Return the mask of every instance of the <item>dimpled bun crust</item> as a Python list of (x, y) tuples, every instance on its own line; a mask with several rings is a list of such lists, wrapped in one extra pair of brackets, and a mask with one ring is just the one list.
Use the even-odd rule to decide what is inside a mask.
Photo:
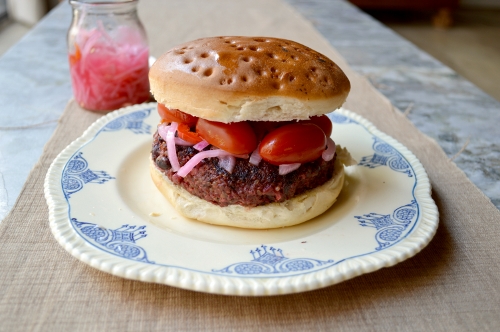
[(301, 44), (287, 40), (264, 37), (210, 37), (196, 40), (177, 46), (161, 56), (150, 69), (149, 76), (151, 91), (157, 101), (172, 109), (176, 109), (205, 119), (227, 123), (251, 120), (256, 121), (285, 121), (308, 118), (312, 116), (332, 112), (343, 104), (350, 90), (349, 80), (340, 68), (332, 61), (323, 55)]
[(179, 213), (186, 217), (212, 224), (253, 229), (266, 229), (277, 228), (295, 225), (311, 219), (323, 213), (334, 204), (343, 186), (344, 180), (344, 166), (338, 157), (335, 162), (333, 178), (318, 187), (280, 203), (272, 203), (251, 208), (238, 205), (231, 205), (223, 207), (211, 203), (191, 194), (183, 188), (174, 184), (159, 169), (150, 157), (150, 170), (153, 181), (159, 190), (163, 194)]

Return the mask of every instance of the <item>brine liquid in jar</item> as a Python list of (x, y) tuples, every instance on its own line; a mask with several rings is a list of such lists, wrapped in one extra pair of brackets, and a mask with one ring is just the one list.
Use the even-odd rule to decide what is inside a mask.
[(130, 105), (141, 103), (149, 100), (148, 62), (149, 52), (146, 34), (137, 14), (137, 0), (111, 1), (102, 2), (96, 1), (70, 0), (73, 10), (73, 20), (68, 34), (69, 62), (74, 98), (85, 109), (96, 111), (107, 111)]

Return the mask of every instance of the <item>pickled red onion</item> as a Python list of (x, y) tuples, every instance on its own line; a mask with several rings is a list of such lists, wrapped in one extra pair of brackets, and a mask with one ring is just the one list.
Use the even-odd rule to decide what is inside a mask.
[(175, 138), (176, 130), (177, 132), (178, 123), (174, 122), (172, 122), (169, 128), (166, 136), (167, 150), (168, 157), (170, 162), (172, 166), (172, 170), (175, 172), (179, 170), (180, 166), (176, 151)]
[(187, 163), (178, 170), (177, 175), (184, 177), (199, 163), (206, 158), (219, 157), (228, 156), (230, 155), (239, 158), (243, 158), (245, 159), (249, 157), (248, 155), (235, 155), (223, 150), (219, 149), (212, 150), (202, 151), (193, 156)]
[(328, 138), (327, 141), (327, 149), (323, 151), (322, 156), (322, 158), (326, 161), (328, 161), (332, 160), (335, 154), (336, 150), (336, 145), (334, 141), (330, 138)]
[(225, 169), (228, 173), (232, 173), (236, 164), (236, 158), (232, 155), (226, 155), (228, 156), (223, 156), (219, 157), (219, 166)]
[(202, 140), (202, 141), (198, 143), (193, 146), (196, 150), (201, 151), (209, 145), (209, 144), (206, 140)]
[(149, 99), (148, 63), (149, 49), (138, 32), (128, 27), (120, 27), (113, 32), (113, 36), (109, 35), (101, 24), (98, 29), (87, 30), (81, 30), (75, 42), (75, 52), (69, 55), (70, 59), (70, 69), (74, 95), (78, 103), (87, 109), (96, 110), (109, 110), (116, 109), (125, 105), (140, 103)]
[(285, 164), (279, 165), (279, 175), (285, 175), (299, 168), (302, 165), (299, 163), (295, 163), (291, 164)]
[(259, 147), (257, 147), (252, 153), (250, 157), (249, 162), (250, 163), (256, 166), (258, 166), (262, 159), (259, 152)]
[[(170, 128), (170, 125), (165, 125), (167, 124), (163, 123), (157, 128), (158, 133), (163, 140), (166, 141), (167, 141), (167, 134)], [(193, 144), (182, 139), (178, 137), (175, 137), (174, 140), (176, 145), (185, 146), (193, 146)]]
[(163, 140), (166, 141), (167, 133), (170, 127), (170, 125), (165, 125), (167, 124), (163, 123), (157, 128), (158, 133)]
[(175, 143), (176, 145), (185, 146), (192, 146), (195, 144), (186, 141), (178, 137), (175, 137)]

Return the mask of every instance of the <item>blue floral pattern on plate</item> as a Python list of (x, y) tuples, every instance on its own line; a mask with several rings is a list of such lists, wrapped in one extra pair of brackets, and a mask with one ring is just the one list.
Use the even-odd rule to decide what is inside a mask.
[(85, 184), (90, 183), (102, 184), (115, 178), (111, 176), (105, 171), (93, 171), (89, 169), (89, 165), (86, 159), (82, 155), (82, 151), (73, 156), (67, 163), (63, 172), (61, 182), (63, 191), (66, 198), (70, 198), (71, 195), (83, 189)]
[(151, 134), (151, 126), (143, 122), (151, 113), (152, 109), (145, 109), (128, 114), (120, 117), (108, 123), (103, 129), (103, 131), (117, 131), (125, 129), (131, 131), (136, 134)]
[(418, 205), (414, 199), (410, 204), (399, 207), (391, 214), (384, 215), (375, 213), (371, 213), (360, 216), (354, 216), (359, 221), (361, 226), (368, 227), (372, 227), (378, 229), (375, 237), (379, 245), (375, 250), (381, 250), (390, 246), (399, 240), (409, 225), (417, 220), (419, 212)]
[(362, 157), (359, 165), (364, 166), (371, 168), (375, 168), (381, 166), (389, 166), (392, 170), (403, 173), (407, 174), (410, 178), (414, 175), (410, 165), (398, 151), (393, 147), (382, 140), (376, 137), (374, 137), (373, 149), (375, 153), (373, 155)]
[(330, 120), (334, 123), (340, 124), (344, 124), (357, 123), (356, 121), (342, 114), (340, 114), (336, 112), (332, 113), (330, 113), (327, 115)]
[(284, 256), (282, 250), (278, 248), (270, 247), (269, 251), (265, 245), (260, 245), (262, 246), (250, 251), (250, 253), (253, 257), (253, 260), (246, 262), (241, 262), (232, 264), (220, 270), (213, 269), (212, 272), (225, 273), (229, 274), (234, 273), (242, 275), (273, 274), (294, 272), (310, 270), (317, 266), (320, 266), (335, 262), (332, 260), (325, 261), (308, 258), (299, 258), (291, 259)]
[(105, 251), (127, 259), (143, 262), (151, 264), (155, 264), (155, 262), (148, 260), (146, 251), (141, 247), (136, 245), (136, 241), (146, 237), (146, 226), (124, 225), (116, 229), (106, 229), (95, 224), (87, 222), (79, 222), (76, 218), (72, 218), (71, 220), (74, 226), (79, 230), (80, 234), (90, 242)]

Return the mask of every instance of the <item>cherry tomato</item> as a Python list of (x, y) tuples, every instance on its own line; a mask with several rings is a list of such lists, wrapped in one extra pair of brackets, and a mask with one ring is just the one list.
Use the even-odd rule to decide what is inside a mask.
[(262, 140), (263, 137), (272, 131), (284, 125), (292, 123), (290, 122), (286, 122), (264, 121), (249, 121), (250, 124), (254, 130), (255, 133), (258, 141)]
[(209, 143), (219, 148), (234, 154), (247, 154), (253, 152), (257, 146), (257, 141), (255, 133), (249, 123), (245, 122), (235, 122), (227, 124), (225, 123), (211, 121), (200, 118), (196, 126), (196, 132)]
[(259, 153), (264, 160), (275, 165), (310, 162), (319, 158), (324, 150), (327, 143), (326, 135), (320, 127), (312, 123), (303, 123), (300, 122), (283, 126), (273, 131), (266, 135), (260, 144), (259, 149)]
[(299, 121), (302, 123), (311, 123), (315, 124), (321, 128), (325, 134), (326, 137), (330, 137), (332, 132), (332, 124), (329, 118), (325, 115), (322, 115), (318, 116), (314, 116), (309, 119), (310, 120)]
[(178, 137), (190, 143), (195, 144), (196, 144), (202, 141), (202, 139), (199, 135), (198, 133), (191, 131), (190, 127), (186, 124), (182, 123), (180, 123), (177, 130)]
[(177, 109), (172, 110), (163, 105), (159, 103), (158, 106), (158, 112), (161, 118), (169, 122), (173, 122), (184, 123), (190, 127), (195, 126), (198, 120), (198, 117), (185, 113)]

